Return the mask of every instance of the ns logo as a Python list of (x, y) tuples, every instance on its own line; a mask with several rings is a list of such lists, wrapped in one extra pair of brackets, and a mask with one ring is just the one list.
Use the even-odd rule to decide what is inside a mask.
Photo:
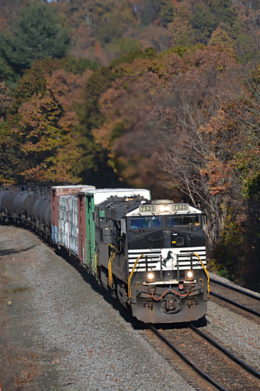
[(171, 250), (167, 249), (162, 249), (161, 251), (162, 261), (161, 259), (162, 267), (167, 269), (169, 268), (172, 269), (175, 267), (177, 259), (176, 260), (176, 256)]

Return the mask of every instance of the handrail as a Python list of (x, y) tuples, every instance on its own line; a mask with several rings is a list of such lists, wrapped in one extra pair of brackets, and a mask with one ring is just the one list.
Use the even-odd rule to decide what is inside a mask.
[(131, 272), (128, 278), (128, 299), (130, 300), (132, 296), (131, 296), (132, 294), (131, 283), (133, 276), (134, 273), (137, 265), (140, 259), (143, 258), (143, 254), (142, 254), (136, 259)]
[(109, 247), (113, 250), (114, 250), (111, 254), (108, 261), (108, 284), (111, 289), (113, 285), (113, 281), (112, 264), (113, 262), (117, 253), (119, 253), (118, 249), (112, 244), (109, 244), (108, 247)]
[(192, 255), (196, 256), (198, 259), (201, 265), (201, 267), (202, 267), (207, 278), (207, 282), (208, 298), (210, 295), (210, 277), (209, 273), (206, 268), (201, 259), (200, 255), (197, 253), (192, 253)]

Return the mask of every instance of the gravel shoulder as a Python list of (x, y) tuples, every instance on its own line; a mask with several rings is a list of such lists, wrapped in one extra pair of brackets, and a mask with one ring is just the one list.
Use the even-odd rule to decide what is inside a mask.
[[(207, 317), (208, 321), (207, 330), (216, 337), (228, 347), (230, 351), (236, 354), (250, 365), (260, 372), (260, 327), (259, 329), (260, 320), (255, 318), (256, 321), (250, 320), (241, 315), (221, 306), (215, 302), (209, 300), (208, 309), (208, 313)], [(239, 286), (227, 279), (212, 273), (211, 276), (216, 280), (238, 288), (246, 292), (254, 293), (258, 297), (260, 298), (260, 294)]]
[(208, 324), (205, 330), (206, 330), (216, 337), (232, 352), (237, 355), (260, 372), (260, 341), (259, 324), (253, 321), (251, 321), (242, 316), (223, 307), (211, 301), (208, 303), (208, 316), (207, 314)]
[(216, 280), (224, 283), (231, 286), (238, 288), (243, 291), (245, 292), (252, 293), (257, 297), (260, 299), (260, 294), (259, 292), (255, 292), (248, 289), (240, 286), (225, 278), (214, 273), (210, 273), (211, 278), (215, 279)]
[(0, 226), (0, 333), (0, 383), (3, 391), (39, 391), (64, 390), (68, 391), (131, 390), (159, 390), (194, 391), (192, 387), (185, 382), (138, 332), (98, 290), (92, 280), (86, 281), (83, 275), (30, 232), (12, 227)]

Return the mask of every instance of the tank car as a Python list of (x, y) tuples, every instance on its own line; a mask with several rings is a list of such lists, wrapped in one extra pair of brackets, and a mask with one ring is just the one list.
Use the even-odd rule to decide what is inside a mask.
[(7, 223), (12, 223), (31, 228), (40, 233), (43, 237), (49, 238), (51, 233), (51, 207), (50, 196), (46, 191), (43, 193), (39, 191), (25, 190), (14, 189), (12, 190), (4, 190), (0, 191), (0, 221)]
[(17, 195), (17, 193), (11, 190), (1, 191), (0, 203), (0, 207), (1, 219), (5, 222), (7, 223), (12, 221), (15, 216), (14, 200)]
[(13, 219), (16, 224), (21, 225), (24, 223), (26, 214), (25, 203), (30, 193), (29, 191), (25, 190), (21, 191), (16, 192), (16, 196), (14, 197), (13, 204), (13, 208), (15, 212)]
[(51, 227), (51, 200), (49, 195), (40, 195), (39, 198), (37, 197), (34, 199), (30, 209), (30, 211), (35, 230), (47, 238), (50, 237)]

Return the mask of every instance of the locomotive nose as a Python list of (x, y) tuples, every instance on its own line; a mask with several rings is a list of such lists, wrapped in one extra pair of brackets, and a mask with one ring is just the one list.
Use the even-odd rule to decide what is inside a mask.
[(178, 247), (183, 246), (186, 244), (188, 240), (187, 235), (183, 234), (184, 233), (180, 234), (172, 230), (164, 230), (163, 233), (163, 243), (165, 248)]
[(164, 299), (161, 304), (162, 310), (166, 313), (175, 313), (179, 312), (182, 308), (182, 304), (180, 298), (174, 295), (170, 294), (168, 294)]
[(163, 235), (163, 247), (166, 248), (170, 248), (171, 246), (171, 231), (169, 230), (163, 230), (162, 237)]

